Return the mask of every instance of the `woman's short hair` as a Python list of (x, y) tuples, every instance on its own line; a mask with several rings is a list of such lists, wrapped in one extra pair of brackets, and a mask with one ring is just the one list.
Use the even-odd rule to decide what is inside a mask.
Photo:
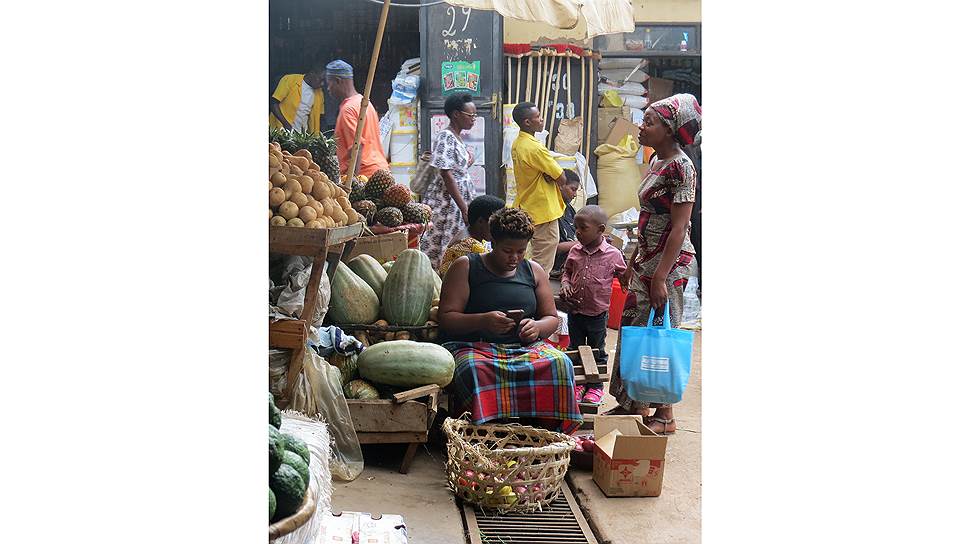
[(492, 239), (496, 241), (511, 239), (526, 240), (530, 240), (534, 234), (534, 224), (530, 216), (523, 210), (519, 208), (504, 208), (491, 215), (489, 222), (489, 226)]
[(453, 112), (459, 111), (463, 111), (464, 104), (473, 102), (473, 98), (470, 94), (464, 93), (449, 96), (445, 101), (444, 106), (444, 112), (449, 118)]

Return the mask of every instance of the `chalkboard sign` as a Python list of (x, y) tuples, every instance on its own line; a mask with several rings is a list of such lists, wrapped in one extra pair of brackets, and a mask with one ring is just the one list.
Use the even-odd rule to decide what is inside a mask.
[(421, 8), (420, 23), (421, 40), (420, 141), (421, 150), (429, 150), (432, 144), (431, 122), (440, 125), (444, 101), (449, 94), (468, 93), (473, 97), (478, 112), (480, 128), (476, 126), (473, 135), (465, 135), (465, 141), (472, 137), (475, 149), (483, 152), (483, 156), (476, 156), (471, 176), (486, 193), (500, 195), (503, 190), (500, 173), (502, 128), (500, 115), (503, 74), (503, 20), (499, 13), (452, 6), (445, 3)]

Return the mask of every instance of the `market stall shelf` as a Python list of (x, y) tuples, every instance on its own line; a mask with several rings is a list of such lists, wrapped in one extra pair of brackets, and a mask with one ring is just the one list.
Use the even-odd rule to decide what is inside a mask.
[[(427, 442), (430, 429), (436, 417), (440, 388), (436, 385), (428, 385), (395, 394), (392, 400), (368, 400), (346, 399), (360, 444), (407, 443), (408, 447), (398, 471), (403, 474), (407, 473), (419, 445)], [(416, 400), (426, 396), (426, 403)]]
[(269, 323), (269, 347), (292, 349), (293, 353), (287, 379), (286, 400), (291, 398), (292, 390), (301, 367), (309, 331), (308, 326), (315, 308), (324, 263), (328, 263), (327, 274), (331, 282), (336, 268), (336, 263), (352, 252), (355, 241), (362, 233), (363, 223), (358, 223), (348, 226), (326, 229), (316, 229), (292, 227), (269, 227), (269, 253), (313, 257), (313, 263), (304, 301), (303, 312), (299, 320), (285, 320)]

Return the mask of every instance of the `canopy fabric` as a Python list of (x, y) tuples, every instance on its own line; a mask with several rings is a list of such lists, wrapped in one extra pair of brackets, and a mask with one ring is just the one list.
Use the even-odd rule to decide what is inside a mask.
[(633, 9), (629, 0), (445, 0), (451, 5), (481, 10), (493, 10), (506, 17), (531, 22), (539, 22), (563, 29), (571, 29), (576, 27), (581, 17), (585, 18), (587, 30), (586, 38), (591, 38), (605, 34), (633, 32), (635, 28)]

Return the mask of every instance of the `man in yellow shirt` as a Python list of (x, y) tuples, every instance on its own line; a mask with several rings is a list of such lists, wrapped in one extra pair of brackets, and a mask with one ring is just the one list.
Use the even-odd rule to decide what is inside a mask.
[(529, 102), (521, 102), (512, 110), (512, 117), (521, 129), (519, 135), (512, 145), (512, 155), (517, 194), (513, 206), (525, 210), (531, 217), (536, 227), (532, 241), (532, 260), (537, 263), (548, 273), (552, 270), (559, 240), (558, 220), (564, 213), (566, 207), (559, 188), (566, 183), (563, 169), (554, 159), (548, 149), (535, 138), (534, 133), (543, 130), (544, 122), (536, 105)]
[(304, 75), (300, 74), (289, 74), (282, 77), (275, 91), (270, 99), (270, 111), (269, 124), (271, 128), (282, 128), (316, 134), (320, 134), (321, 118), (324, 113), (324, 99), (322, 89), (324, 78), (324, 70), (320, 67), (316, 67)]

